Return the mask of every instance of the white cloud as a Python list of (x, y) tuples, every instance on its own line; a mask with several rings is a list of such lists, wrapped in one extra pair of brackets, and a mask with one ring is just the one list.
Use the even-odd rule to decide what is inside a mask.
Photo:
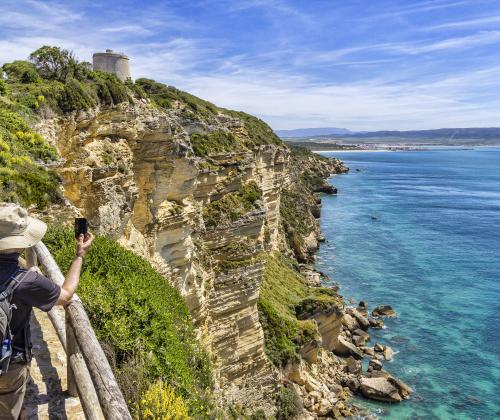
[(394, 8), (382, 13), (370, 16), (364, 20), (376, 20), (392, 18), (396, 18), (408, 15), (422, 13), (430, 12), (435, 10), (439, 10), (453, 8), (469, 4), (468, 0), (450, 2), (449, 0), (433, 0), (431, 1), (427, 1), (415, 3), (406, 6)]
[(437, 25), (430, 26), (428, 27), (424, 27), (423, 30), (434, 30), (451, 29), (473, 27), (482, 26), (496, 23), (500, 23), (500, 16), (496, 15), (495, 16), (491, 16), (472, 19), (469, 19), (458, 21), (449, 22)]
[(500, 29), (493, 31), (481, 31), (471, 35), (460, 37), (449, 38), (437, 41), (427, 42), (380, 43), (361, 45), (329, 51), (311, 53), (307, 53), (302, 57), (298, 59), (302, 62), (330, 62), (334, 64), (336, 60), (361, 53), (385, 52), (387, 53), (400, 55), (413, 55), (464, 49), (493, 44), (500, 42)]
[(500, 41), (500, 31), (482, 31), (471, 35), (447, 39), (419, 46), (417, 45), (406, 45), (394, 46), (394, 49), (405, 53), (414, 54), (426, 53), (445, 50), (470, 48), (472, 47), (497, 43)]
[[(222, 106), (245, 111), (262, 117), (275, 128), (298, 128), (306, 126), (344, 126), (356, 130), (434, 128), (448, 126), (486, 126), (497, 125), (500, 100), (494, 93), (500, 91), (500, 67), (493, 62), (487, 67), (449, 74), (449, 68), (443, 69), (443, 76), (429, 75), (414, 69), (415, 79), (410, 82), (397, 81), (401, 74), (389, 68), (376, 78), (345, 82), (314, 79), (307, 69), (323, 66), (369, 66), (403, 60), (407, 57), (435, 53), (443, 54), (447, 51), (459, 51), (500, 42), (500, 31), (484, 31), (462, 37), (414, 42), (374, 43), (370, 45), (349, 45), (333, 51), (295, 51), (291, 45), (278, 51), (270, 49), (254, 55), (245, 50), (228, 56), (225, 38), (215, 40), (208, 37), (198, 39), (178, 36), (156, 35), (153, 42), (149, 42), (149, 30), (153, 33), (166, 22), (160, 12), (135, 16), (132, 21), (112, 20), (112, 26), (100, 26), (86, 19), (85, 15), (58, 3), (47, 4), (32, 0), (29, 7), (10, 7), (0, 14), (0, 25), (12, 18), (24, 20), (17, 28), (4, 27), (4, 36), (0, 41), (0, 63), (25, 58), (37, 48), (45, 44), (56, 45), (73, 50), (81, 60), (90, 60), (93, 51), (109, 48), (124, 51), (131, 59), (132, 76), (137, 77), (149, 77), (176, 86)], [(286, 3), (276, 0), (255, 0), (242, 4), (248, 7), (262, 7), (290, 15), (296, 11), (286, 9)], [(415, 13), (429, 7), (445, 7), (445, 2), (423, 2), (400, 11), (406, 13)], [(172, 14), (172, 24), (178, 28), (189, 26), (189, 22)], [(79, 31), (74, 30), (74, 24), (79, 24)], [(127, 38), (124, 34), (134, 35)]]
[(306, 126), (344, 126), (356, 130), (433, 128), (451, 126), (479, 126), (492, 125), (492, 121), (497, 120), (500, 107), (500, 99), (494, 98), (480, 105), (470, 100), (471, 93), (466, 86), (491, 87), (492, 80), (497, 79), (496, 86), (500, 86), (500, 67), (477, 72), (467, 73), (424, 84), (383, 83), (371, 81), (343, 84), (323, 84), (315, 85), (302, 78), (292, 77), (282, 74), (257, 74), (249, 72), (232, 75), (215, 74), (210, 76), (189, 77), (175, 76), (176, 85), (225, 107), (241, 110), (261, 116), (275, 128), (300, 128)]
[(109, 33), (142, 34), (142, 35), (151, 34), (152, 32), (151, 30), (144, 27), (140, 25), (121, 25), (119, 26), (114, 26), (102, 28), (101, 27), (100, 32)]

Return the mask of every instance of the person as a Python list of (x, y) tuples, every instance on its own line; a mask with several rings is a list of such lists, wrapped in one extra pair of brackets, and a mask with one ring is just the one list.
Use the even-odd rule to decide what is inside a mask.
[(33, 306), (47, 312), (55, 305), (65, 305), (70, 302), (78, 285), (84, 257), (93, 242), (93, 234), (81, 235), (77, 238), (75, 257), (61, 287), (42, 275), (34, 271), (20, 270), (19, 256), (24, 250), (33, 246), (43, 238), (47, 228), (45, 223), (35, 218), (29, 216), (27, 211), (18, 205), (10, 203), (1, 203), (0, 208), (0, 292), (4, 291), (12, 279), (19, 273), (22, 277), (20, 282), (12, 295), (11, 304), (15, 305), (10, 325), (12, 334), (12, 356), (8, 371), (0, 376), (0, 419), (18, 419), (22, 408), (29, 372), (31, 356), (30, 325), (30, 318)]

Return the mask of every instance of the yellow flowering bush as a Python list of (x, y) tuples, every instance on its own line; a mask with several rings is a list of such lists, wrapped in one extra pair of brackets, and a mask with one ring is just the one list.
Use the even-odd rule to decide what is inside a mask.
[(140, 403), (140, 419), (163, 420), (185, 420), (189, 419), (188, 410), (186, 405), (183, 399), (175, 393), (171, 387), (160, 380), (150, 385), (150, 386), (143, 396)]

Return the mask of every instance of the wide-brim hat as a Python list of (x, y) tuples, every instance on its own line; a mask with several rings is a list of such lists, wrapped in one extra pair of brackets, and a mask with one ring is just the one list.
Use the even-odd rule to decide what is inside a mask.
[(33, 246), (41, 240), (45, 234), (47, 229), (47, 225), (41, 221), (28, 215), (26, 210), (18, 205), (11, 203), (0, 203), (0, 251), (9, 249), (28, 248)]

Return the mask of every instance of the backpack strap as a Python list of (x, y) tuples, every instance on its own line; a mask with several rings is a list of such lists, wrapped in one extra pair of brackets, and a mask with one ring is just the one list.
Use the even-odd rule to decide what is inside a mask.
[(8, 281), (9, 283), (7, 287), (0, 295), (0, 301), (11, 297), (13, 293), (20, 284), (25, 278), (27, 275), (29, 271), (27, 270), (17, 269), (15, 273), (12, 275)]

